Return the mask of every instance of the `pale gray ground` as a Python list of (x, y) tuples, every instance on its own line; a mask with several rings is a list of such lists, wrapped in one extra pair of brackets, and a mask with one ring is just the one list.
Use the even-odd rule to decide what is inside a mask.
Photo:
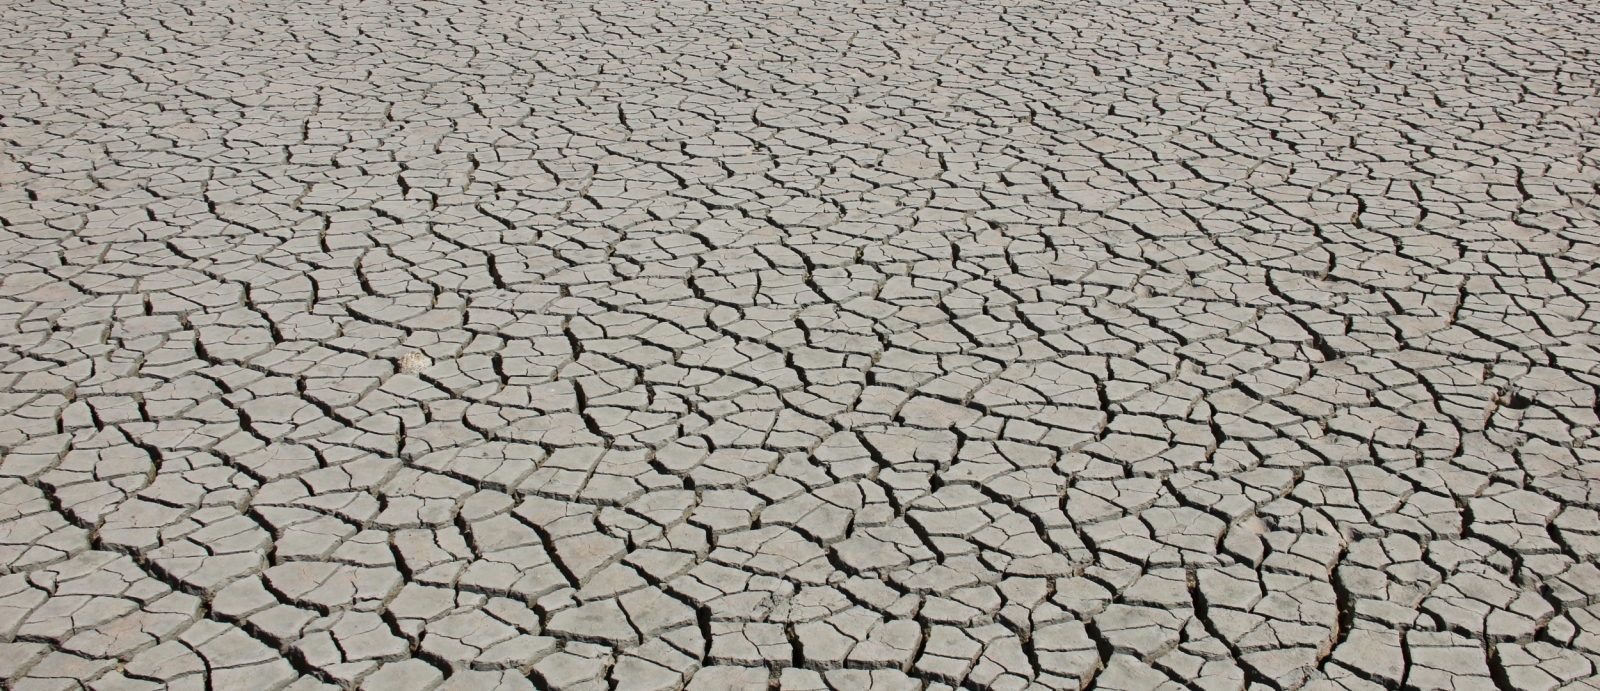
[(1600, 208), (1600, 8), (1593, 1), (921, 2), (626, 3), (0, 0), (0, 685), (19, 691), (606, 690), (1154, 690), (1599, 690), (1600, 636)]

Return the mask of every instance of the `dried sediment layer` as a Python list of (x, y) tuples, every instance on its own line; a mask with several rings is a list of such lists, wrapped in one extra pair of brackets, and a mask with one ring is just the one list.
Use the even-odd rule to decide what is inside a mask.
[(1585, 2), (628, 2), (61, 2), (8, 2), (0, 26), (0, 685), (19, 691), (559, 689), (990, 690), (1593, 689), (1600, 646), (1600, 450), (1595, 446), (1600, 215), (1596, 210), (1597, 13)]

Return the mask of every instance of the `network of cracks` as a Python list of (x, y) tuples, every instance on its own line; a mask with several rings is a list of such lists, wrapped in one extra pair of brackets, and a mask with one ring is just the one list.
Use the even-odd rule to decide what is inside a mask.
[(0, 686), (15, 691), (716, 691), (1153, 691), (1600, 690), (1600, 416), (1599, 12), (1587, 1), (963, 0), (559, 3), (530, 0), (12, 0), (0, 17)]

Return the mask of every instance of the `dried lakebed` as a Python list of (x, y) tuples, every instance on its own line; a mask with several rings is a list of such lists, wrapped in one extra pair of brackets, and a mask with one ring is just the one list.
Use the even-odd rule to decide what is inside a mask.
[(0, 683), (11, 691), (573, 691), (1520, 690), (1600, 690), (1599, 271), (1600, 17), (1593, 2), (1430, 1), (671, 2), (11, 0), (0, 14)]

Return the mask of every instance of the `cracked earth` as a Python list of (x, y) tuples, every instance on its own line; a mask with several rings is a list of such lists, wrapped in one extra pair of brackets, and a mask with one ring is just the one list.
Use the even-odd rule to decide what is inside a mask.
[(14, 691), (613, 691), (937, 691), (1596, 690), (1600, 648), (1600, 312), (1599, 15), (1593, 2), (1405, 1), (712, 2), (320, 2), (7, 0), (0, 27), (0, 682)]

